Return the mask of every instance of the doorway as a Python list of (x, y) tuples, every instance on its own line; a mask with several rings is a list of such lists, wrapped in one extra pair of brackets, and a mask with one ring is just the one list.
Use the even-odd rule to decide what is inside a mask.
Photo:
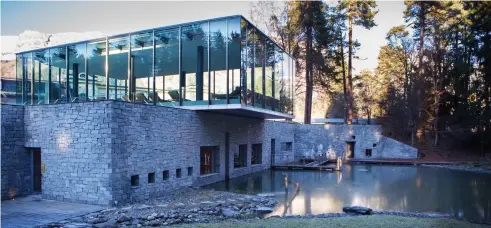
[(33, 192), (41, 192), (42, 188), (42, 167), (41, 154), (41, 150), (38, 148), (31, 148), (30, 150), (32, 154), (32, 162), (33, 184)]
[(346, 142), (346, 148), (345, 155), (346, 153), (346, 158), (354, 158), (354, 154), (355, 142)]

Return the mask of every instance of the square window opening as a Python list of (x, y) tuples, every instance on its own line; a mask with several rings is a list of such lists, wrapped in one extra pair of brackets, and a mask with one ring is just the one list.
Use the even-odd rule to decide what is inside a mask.
[(154, 172), (152, 173), (148, 173), (148, 183), (155, 183), (155, 173)]
[(139, 175), (132, 175), (131, 178), (131, 186), (138, 186), (139, 184)]
[(193, 167), (188, 167), (188, 176), (192, 176), (193, 174)]
[(176, 178), (181, 178), (182, 176), (181, 169), (179, 168), (177, 169), (176, 170)]
[(163, 171), (163, 180), (169, 180), (169, 172), (170, 171), (167, 170)]
[(367, 157), (371, 157), (372, 155), (372, 149), (366, 149), (365, 152), (365, 156)]

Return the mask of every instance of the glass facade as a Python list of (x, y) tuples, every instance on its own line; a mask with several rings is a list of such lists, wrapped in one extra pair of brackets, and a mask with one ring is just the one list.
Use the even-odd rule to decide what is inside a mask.
[(19, 104), (36, 105), (99, 100), (106, 99), (165, 106), (241, 104), (289, 114), (293, 113), (294, 60), (276, 44), (241, 16), (233, 16), (166, 27), (54, 47), (16, 54), (16, 78), (10, 89), (16, 96), (8, 101)]

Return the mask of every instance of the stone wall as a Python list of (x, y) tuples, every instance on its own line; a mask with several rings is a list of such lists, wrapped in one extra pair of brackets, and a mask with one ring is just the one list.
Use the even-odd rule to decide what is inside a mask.
[(24, 106), (6, 105), (1, 105), (1, 196), (2, 200), (27, 195), (32, 191), (31, 164), (32, 155), (24, 149)]
[(110, 184), (110, 179), (112, 171), (112, 164), (111, 160), (112, 148), (110, 121), (111, 110), (109, 101), (79, 103), (27, 106), (24, 113), (25, 135), (24, 147), (40, 148), (42, 164), (45, 168), (42, 178), (42, 194), (43, 198), (74, 202), (79, 202), (93, 204), (108, 204), (112, 199), (112, 192)]
[[(225, 180), (227, 163), (229, 168), (228, 176), (231, 178), (267, 169), (273, 164), (281, 164), (291, 162), (299, 158), (321, 156), (328, 152), (343, 157), (347, 141), (355, 142), (355, 158), (365, 158), (365, 149), (372, 148), (372, 158), (402, 157), (409, 158), (416, 156), (416, 149), (382, 136), (380, 126), (372, 125), (307, 125), (228, 115), (211, 112), (200, 112), (169, 107), (164, 107), (115, 101), (98, 101), (92, 102), (31, 106), (20, 106), (2, 105), (2, 198), (7, 198), (9, 188), (15, 188), (17, 195), (29, 194), (32, 188), (31, 169), (31, 154), (26, 152), (25, 147), (40, 148), (44, 173), (42, 179), (42, 194), (44, 198), (67, 201), (106, 205), (137, 201), (162, 195), (171, 190), (187, 186), (198, 186)], [(218, 148), (219, 164), (215, 173), (204, 175), (200, 175), (200, 151), (202, 146), (214, 146)], [(247, 145), (247, 167), (234, 168), (234, 153), (238, 152), (239, 145)], [(262, 153), (261, 164), (251, 165), (252, 144), (262, 144)], [(228, 160), (226, 162), (226, 134), (229, 138)], [(132, 185), (132, 177), (136, 178), (138, 184)], [(272, 138), (276, 144), (272, 149)], [(180, 169), (181, 177), (175, 173)], [(271, 154), (273, 148), (275, 153)]]
[[(271, 138), (276, 140), (276, 151), (280, 151), (280, 142), (287, 141), (293, 142), (294, 125), (281, 122), (275, 122), (258, 119), (224, 115), (216, 113), (198, 112), (176, 108), (152, 106), (119, 102), (111, 102), (112, 114), (113, 150), (114, 178), (112, 182), (114, 187), (114, 198), (118, 203), (145, 199), (161, 195), (170, 190), (185, 186), (202, 185), (220, 181), (225, 179), (225, 143), (226, 131), (229, 135), (229, 177), (231, 178), (263, 170), (269, 168), (271, 164)], [(200, 150), (201, 146), (217, 146), (219, 150), (219, 172), (206, 175), (200, 175)], [(247, 167), (234, 168), (233, 156), (240, 144), (247, 144)], [(263, 151), (261, 164), (251, 165), (252, 144), (261, 143)], [(293, 161), (293, 151), (276, 153), (277, 161)], [(138, 175), (139, 182), (138, 186), (131, 186), (131, 176)], [(149, 173), (155, 173), (155, 183), (149, 183), (148, 179)], [(176, 177), (176, 169), (181, 169), (181, 177)], [(169, 176), (167, 180), (164, 180), (164, 171), (168, 171)], [(188, 173), (188, 169), (192, 169), (192, 173)]]
[[(303, 124), (297, 126), (295, 137), (295, 159), (306, 158), (312, 158), (320, 156), (325, 156), (328, 152), (332, 157), (337, 156), (345, 157), (347, 142), (354, 143), (354, 159), (361, 159), (386, 158), (417, 158), (417, 149), (392, 139), (386, 137), (381, 134), (382, 130), (380, 125), (340, 125), (336, 124), (316, 125), (307, 125)], [(369, 157), (366, 156), (366, 149), (372, 150), (372, 155)]]

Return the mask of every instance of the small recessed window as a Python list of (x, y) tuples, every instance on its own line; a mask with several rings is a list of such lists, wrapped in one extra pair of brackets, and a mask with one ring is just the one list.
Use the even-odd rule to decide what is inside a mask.
[(155, 183), (155, 173), (148, 173), (148, 183)]
[(170, 171), (166, 170), (164, 171), (163, 172), (163, 180), (168, 180), (169, 178), (169, 172)]
[(181, 178), (182, 175), (180, 167), (179, 169), (176, 169), (176, 178)]
[(353, 134), (352, 139), (356, 139), (356, 136), (354, 135)]
[(193, 174), (193, 167), (188, 167), (188, 176), (192, 176)]
[(376, 147), (378, 145), (375, 143), (374, 142), (373, 147)]
[(366, 157), (371, 157), (372, 155), (372, 149), (366, 149), (365, 152)]
[(138, 186), (139, 184), (139, 175), (135, 175), (131, 176), (131, 186)]

